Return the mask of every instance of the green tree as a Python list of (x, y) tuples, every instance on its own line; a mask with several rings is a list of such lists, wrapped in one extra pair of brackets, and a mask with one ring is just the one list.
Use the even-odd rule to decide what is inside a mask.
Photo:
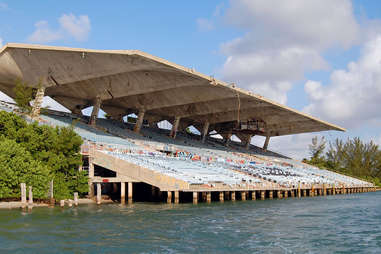
[(32, 108), (29, 103), (33, 100), (34, 95), (34, 91), (32, 87), (30, 87), (25, 83), (20, 80), (18, 80), (14, 89), (14, 99), (17, 105), (22, 112), (28, 114), (31, 112)]

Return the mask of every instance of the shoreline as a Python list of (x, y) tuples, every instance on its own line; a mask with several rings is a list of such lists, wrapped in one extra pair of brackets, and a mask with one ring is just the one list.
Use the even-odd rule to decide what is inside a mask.
[[(13, 209), (22, 209), (22, 202), (20, 201), (10, 201), (8, 202), (0, 202), (0, 210)], [(92, 204), (96, 204), (96, 201), (91, 199), (85, 198), (83, 199), (79, 199), (78, 201), (78, 205)], [(46, 203), (39, 203), (35, 202), (32, 207), (50, 207), (50, 204)], [(110, 200), (102, 200), (102, 203), (114, 203), (114, 201)], [(68, 200), (65, 200), (65, 207), (68, 207)], [(56, 203), (55, 206), (59, 207), (59, 203)], [(28, 207), (28, 203), (26, 203), (26, 208)], [(73, 207), (75, 206), (73, 202)]]

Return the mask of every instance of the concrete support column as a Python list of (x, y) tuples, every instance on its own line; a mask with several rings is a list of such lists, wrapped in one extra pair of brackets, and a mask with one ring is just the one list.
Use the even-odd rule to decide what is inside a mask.
[(228, 146), (229, 146), (231, 140), (230, 139), (232, 135), (233, 134), (229, 133), (225, 135), (224, 134), (225, 141), (225, 145)]
[(143, 123), (145, 112), (145, 110), (143, 109), (141, 109), (138, 114), (138, 119), (137, 117), (136, 123), (134, 127), (134, 132), (139, 133)]
[(307, 190), (305, 189), (303, 189), (303, 197), (306, 197), (307, 195)]
[(172, 191), (167, 191), (167, 202), (169, 205), (172, 201)]
[(300, 197), (301, 199), (301, 190), (300, 183), (298, 183), (297, 195), (299, 199)]
[(120, 201), (121, 199), (121, 204), (124, 205), (125, 203), (125, 197), (126, 191), (125, 186), (125, 182), (121, 182), (121, 186), (120, 191), (121, 197)]
[(78, 116), (82, 116), (83, 114), (82, 115), (82, 110), (80, 105), (75, 106), (73, 109), (71, 109), (72, 114), (74, 114)]
[(193, 192), (193, 204), (197, 204), (198, 202), (198, 192)]
[(295, 196), (295, 190), (293, 188), (291, 191), (291, 197), (294, 198)]
[(312, 184), (310, 192), (310, 196), (312, 197), (315, 196), (315, 192), (314, 185)]
[(273, 191), (271, 189), (269, 192), (269, 199), (273, 199)]
[(92, 163), (93, 159), (92, 157), (89, 157), (89, 162), (88, 179), (89, 190), (88, 193), (89, 197), (92, 198), (94, 197), (94, 186), (92, 181), (94, 177), (94, 164)]
[(323, 196), (326, 196), (327, 194), (326, 184), (323, 184)]
[(211, 203), (211, 192), (207, 192), (206, 197), (207, 203)]
[(243, 191), (241, 193), (241, 199), (242, 201), (246, 201), (246, 193), (247, 192)]
[(179, 117), (175, 117), (172, 127), (170, 134), (170, 138), (171, 136), (174, 140), (176, 137), (176, 136), (178, 128), (180, 121), (181, 118)]
[(256, 200), (256, 191), (252, 191), (251, 196), (251, 198), (252, 200)]
[(101, 187), (101, 183), (98, 183), (96, 184), (97, 188), (97, 192), (96, 201), (97, 205), (100, 205), (101, 203), (101, 195), (102, 191)]
[(231, 194), (231, 201), (235, 201), (236, 199), (235, 191), (232, 191)]
[(281, 190), (278, 190), (277, 193), (277, 198), (280, 199), (282, 198), (282, 195)]
[(179, 204), (179, 191), (174, 191), (174, 202), (175, 204)]
[(128, 182), (128, 203), (131, 204), (133, 200), (133, 184), (132, 182)]
[(202, 137), (202, 143), (205, 143), (206, 138), (209, 132), (209, 123), (207, 120), (204, 124), (203, 128)]
[(288, 198), (288, 190), (285, 190), (284, 193), (284, 198)]
[(265, 200), (265, 191), (263, 190), (261, 190), (261, 200)]
[(263, 150), (267, 150), (269, 144), (270, 138), (270, 136), (266, 136), (266, 138), (263, 146)]
[(96, 125), (96, 120), (98, 116), (99, 110), (101, 105), (101, 101), (102, 103), (100, 96), (97, 96), (94, 100), (92, 112), (90, 117), (90, 121), (89, 124), (92, 125)]
[(222, 192), (219, 192), (219, 200), (220, 202), (224, 202), (224, 192), (220, 191)]
[(39, 117), (40, 113), (40, 111), (44, 95), (45, 91), (45, 88), (41, 86), (42, 87), (39, 87), (36, 93), (35, 100), (34, 98), (32, 110), (31, 112), (31, 116), (33, 119)]

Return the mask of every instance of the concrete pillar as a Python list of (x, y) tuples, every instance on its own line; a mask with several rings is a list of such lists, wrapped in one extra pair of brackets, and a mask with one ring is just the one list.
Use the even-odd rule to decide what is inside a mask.
[(270, 136), (266, 136), (266, 138), (263, 146), (263, 150), (267, 150), (269, 144), (270, 138)]
[(137, 117), (136, 123), (134, 127), (134, 132), (139, 133), (143, 123), (145, 112), (145, 110), (141, 109), (138, 114), (138, 119)]
[(327, 194), (326, 184), (323, 184), (323, 196), (326, 196)]
[(315, 196), (315, 192), (314, 185), (312, 184), (310, 192), (310, 196), (312, 197)]
[(172, 191), (167, 191), (167, 202), (169, 205), (172, 201)]
[(179, 117), (175, 117), (172, 127), (170, 134), (170, 138), (171, 136), (174, 140), (176, 137), (176, 136), (178, 128), (180, 121), (181, 118)]
[(242, 201), (246, 201), (246, 193), (247, 192), (243, 191), (241, 193), (241, 199)]
[(277, 198), (280, 199), (282, 198), (282, 195), (281, 190), (278, 190), (277, 193)]
[(233, 134), (229, 133), (225, 135), (224, 134), (225, 141), (225, 145), (228, 146), (229, 146), (231, 140), (230, 139), (232, 135)]
[(21, 183), (20, 185), (21, 191), (21, 204), (22, 208), (25, 208), (27, 203), (26, 194), (26, 185), (25, 183)]
[(273, 199), (273, 191), (271, 189), (269, 192), (269, 199)]
[(131, 204), (133, 200), (133, 182), (128, 182), (128, 195), (127, 193), (128, 197), (128, 203)]
[(261, 200), (265, 200), (265, 191), (263, 190), (261, 190)]
[(288, 190), (285, 190), (284, 193), (284, 198), (288, 198)]
[(248, 134), (245, 141), (245, 149), (248, 150), (249, 150), (251, 142), (251, 140), (253, 136), (254, 135)]
[(301, 198), (301, 187), (299, 182), (298, 185), (297, 194), (298, 198)]
[(235, 201), (236, 200), (235, 191), (232, 191), (231, 194), (231, 201)]
[(307, 190), (305, 189), (303, 189), (303, 197), (306, 197), (307, 195)]
[(45, 88), (41, 86), (37, 89), (37, 90), (35, 98), (33, 102), (33, 108), (32, 106), (31, 116), (33, 119), (39, 117), (41, 108), (41, 106), (43, 99), (45, 91)]
[(96, 202), (99, 206), (101, 203), (101, 190), (102, 192), (101, 187), (101, 183), (97, 183), (96, 185), (97, 187), (97, 191)]
[(99, 111), (101, 104), (102, 101), (101, 100), (100, 96), (97, 96), (94, 100), (93, 105), (92, 114), (91, 112), (90, 120), (89, 124), (92, 125), (96, 125), (96, 120), (98, 116)]
[(219, 200), (220, 202), (224, 202), (224, 192), (220, 191), (222, 192), (219, 192)]
[(207, 203), (211, 203), (211, 192), (207, 192), (206, 197)]
[(204, 124), (203, 128), (202, 137), (202, 143), (204, 143), (209, 132), (209, 123), (207, 120)]
[(193, 192), (193, 204), (197, 204), (198, 202), (198, 192)]
[(63, 208), (64, 208), (65, 204), (65, 200), (60, 200), (60, 207)]
[(33, 197), (32, 186), (29, 186), (29, 194), (28, 207), (32, 207), (33, 205)]
[(49, 186), (49, 194), (50, 202), (50, 206), (54, 206), (55, 202), (54, 197), (54, 184), (53, 180), (51, 180)]
[(78, 206), (79, 202), (78, 197), (78, 192), (74, 192), (74, 205), (77, 206)]
[(174, 191), (174, 202), (175, 204), (179, 204), (179, 191)]
[(251, 198), (252, 200), (256, 200), (256, 191), (252, 191), (251, 196)]
[(121, 198), (120, 201), (121, 199), (121, 204), (124, 205), (125, 203), (125, 195), (126, 193), (125, 182), (121, 182), (121, 186), (120, 191)]
[(94, 164), (92, 163), (93, 159), (92, 157), (89, 157), (89, 165), (88, 180), (89, 190), (88, 194), (90, 198), (93, 198), (94, 196), (94, 188), (92, 180), (94, 177)]
[(291, 191), (291, 197), (294, 198), (295, 196), (295, 190), (293, 188)]
[(73, 206), (73, 202), (70, 198), (68, 201), (68, 207), (72, 207)]
[(73, 109), (71, 109), (72, 114), (79, 116), (80, 116), (84, 115), (82, 114), (82, 110), (80, 105), (75, 106)]
[(230, 195), (229, 191), (225, 191), (224, 194), (224, 199), (226, 200), (230, 200), (230, 196), (229, 193)]

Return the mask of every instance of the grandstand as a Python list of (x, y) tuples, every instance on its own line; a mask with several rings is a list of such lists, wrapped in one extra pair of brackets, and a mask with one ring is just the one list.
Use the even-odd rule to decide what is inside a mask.
[[(81, 170), (89, 170), (89, 194), (92, 198), (96, 194), (99, 203), (102, 193), (107, 193), (124, 202), (135, 200), (162, 200), (175, 203), (191, 200), (195, 203), (201, 201), (224, 200), (247, 199), (299, 196), (309, 196), (369, 191), (375, 187), (367, 182), (304, 164), (268, 150), (270, 137), (328, 130), (344, 131), (344, 129), (297, 111), (208, 76), (136, 50), (93, 50), (20, 44), (8, 44), (0, 50), (0, 90), (13, 98), (15, 80), (22, 80), (36, 89), (36, 96), (33, 104), (32, 119), (53, 126), (67, 126), (74, 125), (74, 129), (83, 139), (82, 153), (84, 157), (84, 165)], [(49, 96), (69, 109), (71, 113), (46, 110), (40, 115), (41, 104), (43, 96)], [(263, 147), (253, 146), (250, 141), (257, 136), (265, 136), (266, 140)], [(17, 112), (17, 107), (10, 103), (0, 102), (0, 110)], [(170, 130), (160, 129), (157, 123), (168, 120), (172, 125)], [(82, 116), (82, 109), (93, 105), (91, 116)], [(189, 126), (197, 128), (201, 135), (186, 131)], [(100, 108), (108, 114), (108, 119), (98, 117)], [(242, 142), (231, 141), (232, 135), (236, 135)], [(222, 135), (223, 140), (213, 137), (212, 132)], [(135, 114), (136, 118), (129, 117), (125, 122), (125, 116)]]

